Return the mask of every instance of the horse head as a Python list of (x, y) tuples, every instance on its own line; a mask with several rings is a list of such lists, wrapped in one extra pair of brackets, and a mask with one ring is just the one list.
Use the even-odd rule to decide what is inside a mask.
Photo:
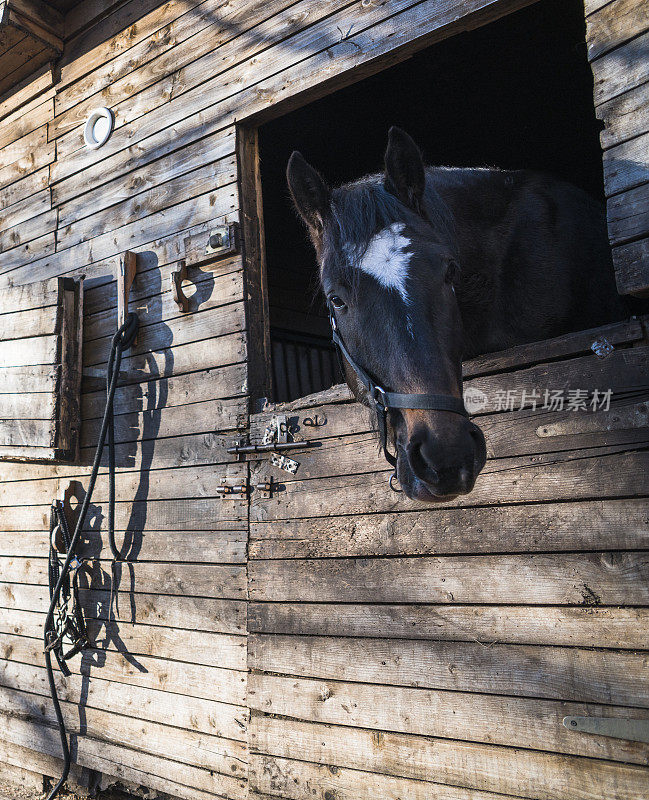
[(402, 130), (391, 128), (385, 158), (385, 172), (334, 189), (295, 151), (286, 169), (289, 188), (297, 210), (306, 223), (319, 263), (321, 284), (343, 348), (347, 383), (360, 401), (376, 408), (375, 398), (370, 396), (362, 375), (371, 375), (370, 386), (401, 396), (448, 398), (450, 403), (402, 402), (388, 408), (387, 415), (390, 437), (396, 450), (396, 467), (399, 483), (409, 498), (436, 503), (470, 492), (487, 456), (483, 434), (464, 414), (443, 407), (454, 405), (462, 409), (462, 355), (464, 331), (455, 291), (459, 270), (452, 216), (428, 180), (421, 154), (413, 140)]

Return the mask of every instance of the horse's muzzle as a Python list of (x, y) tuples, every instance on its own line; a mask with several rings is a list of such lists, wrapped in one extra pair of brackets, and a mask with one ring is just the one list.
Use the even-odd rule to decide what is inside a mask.
[[(428, 426), (417, 425), (404, 447), (398, 447), (398, 476), (401, 486), (409, 498), (425, 502), (444, 502), (472, 491), (477, 477), (486, 462), (486, 447), (483, 432), (472, 422), (454, 415), (435, 413)], [(439, 420), (442, 416), (454, 419)]]

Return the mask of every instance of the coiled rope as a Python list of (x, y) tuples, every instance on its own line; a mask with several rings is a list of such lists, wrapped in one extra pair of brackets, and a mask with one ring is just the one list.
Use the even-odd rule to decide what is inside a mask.
[[(59, 793), (69, 774), (71, 763), (70, 750), (64, 721), (55, 683), (51, 657), (53, 651), (64, 676), (71, 674), (64, 662), (89, 645), (78, 599), (78, 573), (81, 563), (76, 554), (76, 550), (86, 519), (97, 477), (107, 436), (109, 453), (108, 466), (109, 491), (108, 538), (114, 561), (120, 557), (115, 542), (114, 519), (115, 489), (115, 452), (113, 404), (123, 354), (134, 342), (139, 325), (137, 314), (129, 313), (124, 323), (118, 330), (112, 340), (106, 375), (106, 404), (87, 490), (83, 500), (73, 535), (69, 535), (62, 504), (54, 502), (52, 519), (57, 520), (66, 552), (64, 563), (60, 565), (54, 544), (54, 526), (52, 522), (49, 577), (50, 583), (50, 603), (44, 626), (45, 659), (51, 697), (55, 712), (63, 750), (64, 768), (60, 778), (45, 800), (53, 800)], [(76, 639), (71, 650), (63, 655), (62, 642), (65, 633), (72, 634)], [(56, 629), (54, 617), (57, 608), (65, 619), (65, 625)], [(71, 615), (69, 607), (71, 602), (75, 608)]]

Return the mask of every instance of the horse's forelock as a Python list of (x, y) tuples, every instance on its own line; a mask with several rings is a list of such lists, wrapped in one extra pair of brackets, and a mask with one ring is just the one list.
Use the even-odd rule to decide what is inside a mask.
[[(385, 189), (382, 175), (375, 174), (334, 189), (332, 193), (332, 213), (323, 233), (323, 265), (334, 279), (341, 279), (352, 287), (358, 286), (358, 271), (355, 267), (373, 238), (381, 231), (395, 223), (405, 221), (411, 212), (393, 195)], [(451, 212), (429, 180), (426, 186), (424, 204), (428, 219), (440, 243), (450, 245), (452, 250), (455, 238), (454, 223)]]

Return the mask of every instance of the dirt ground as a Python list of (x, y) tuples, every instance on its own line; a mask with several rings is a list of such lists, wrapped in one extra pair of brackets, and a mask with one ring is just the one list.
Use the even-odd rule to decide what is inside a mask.
[[(44, 800), (46, 793), (42, 791), (38, 791), (32, 788), (21, 787), (9, 782), (0, 779), (0, 800)], [(141, 800), (141, 798), (137, 798), (132, 795), (128, 795), (122, 792), (110, 790), (95, 794), (93, 800)], [(79, 794), (72, 792), (68, 792), (64, 790), (59, 795), (57, 800), (89, 800), (89, 794)]]

